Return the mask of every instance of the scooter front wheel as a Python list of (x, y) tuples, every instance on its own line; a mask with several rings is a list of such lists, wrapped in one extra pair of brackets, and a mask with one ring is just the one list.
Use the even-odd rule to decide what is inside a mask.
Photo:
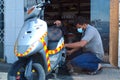
[[(18, 61), (14, 63), (10, 69), (8, 73), (8, 80), (27, 80), (24, 75), (25, 73), (25, 63), (23, 63), (19, 61)], [(42, 68), (41, 64), (37, 63), (33, 63), (32, 66), (32, 72), (31, 70), (32, 74), (32, 79), (30, 80), (45, 80), (45, 73), (43, 67)]]

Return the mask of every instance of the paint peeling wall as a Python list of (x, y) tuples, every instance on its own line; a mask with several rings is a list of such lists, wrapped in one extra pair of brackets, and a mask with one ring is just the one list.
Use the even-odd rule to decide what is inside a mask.
[(5, 30), (4, 37), (5, 35), (4, 40), (4, 59), (5, 59), (7, 63), (12, 63), (16, 61), (17, 59), (17, 58), (14, 54), (14, 47), (15, 41), (22, 26), (24, 22), (24, 0), (4, 0), (5, 4), (5, 9), (4, 9), (5, 11), (4, 16), (5, 14), (4, 18), (5, 26), (4, 24), (5, 28)]

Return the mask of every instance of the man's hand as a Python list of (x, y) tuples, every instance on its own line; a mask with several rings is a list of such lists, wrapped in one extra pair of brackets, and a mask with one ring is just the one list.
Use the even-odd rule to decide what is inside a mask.
[(69, 48), (69, 44), (71, 43), (66, 43), (64, 46), (67, 48)]
[(67, 50), (67, 54), (68, 56), (72, 54), (72, 50)]
[(58, 27), (60, 27), (62, 24), (60, 20), (57, 20), (53, 23)]

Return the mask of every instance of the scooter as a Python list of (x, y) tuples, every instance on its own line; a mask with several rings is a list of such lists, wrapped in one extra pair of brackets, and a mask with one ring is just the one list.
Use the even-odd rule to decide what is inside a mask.
[[(23, 26), (15, 43), (14, 50), (15, 55), (19, 58), (18, 59), (15, 63), (14, 62), (8, 73), (8, 77), (7, 75), (8, 80), (45, 80), (47, 76), (48, 75), (54, 72), (57, 72), (58, 68), (64, 64), (66, 56), (66, 50), (64, 46), (64, 38), (62, 35), (62, 31), (59, 29), (55, 27), (48, 27), (46, 22), (44, 20), (40, 19), (41, 13), (43, 11), (44, 7), (48, 2), (44, 2), (41, 0), (41, 2), (40, 3), (33, 6), (26, 11), (27, 16), (26, 14), (25, 22)], [(52, 33), (55, 32), (57, 33)], [(60, 38), (57, 38), (58, 37)]]

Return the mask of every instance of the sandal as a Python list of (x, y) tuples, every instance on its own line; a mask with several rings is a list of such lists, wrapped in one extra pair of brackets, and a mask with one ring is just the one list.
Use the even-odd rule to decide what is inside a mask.
[(102, 72), (102, 68), (100, 68), (100, 69), (92, 72), (88, 72), (89, 75), (94, 75), (98, 74)]

